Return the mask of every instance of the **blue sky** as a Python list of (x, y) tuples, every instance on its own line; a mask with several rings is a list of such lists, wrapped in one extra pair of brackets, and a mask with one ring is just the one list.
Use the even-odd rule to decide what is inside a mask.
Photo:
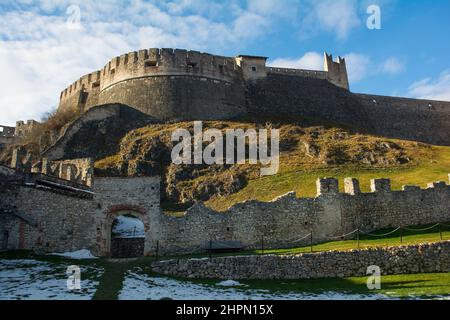
[[(191, 49), (225, 55), (250, 54), (269, 56), (271, 65), (312, 69), (321, 69), (323, 51), (346, 57), (352, 91), (356, 92), (450, 100), (450, 1), (352, 0), (245, 0), (218, 1), (196, 0), (142, 1), (19, 0), (0, 2), (0, 108), (0, 124), (9, 125), (20, 119), (39, 119), (41, 115), (57, 106), (60, 91), (82, 75), (102, 67), (111, 58), (126, 52), (151, 47), (173, 47)], [(369, 30), (366, 25), (369, 5), (378, 5), (381, 13), (381, 29)]]

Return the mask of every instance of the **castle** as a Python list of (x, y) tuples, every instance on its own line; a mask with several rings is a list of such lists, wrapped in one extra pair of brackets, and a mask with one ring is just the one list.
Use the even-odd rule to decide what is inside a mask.
[(339, 57), (339, 62), (334, 62), (331, 55), (325, 54), (324, 67), (325, 71), (315, 71), (266, 67), (266, 57), (240, 55), (234, 58), (178, 49), (150, 49), (125, 54), (111, 60), (101, 70), (85, 75), (61, 92), (59, 109), (73, 108), (85, 111), (94, 106), (109, 103), (121, 103), (139, 110), (159, 120), (201, 120), (237, 117), (246, 113), (245, 104), (245, 83), (266, 78), (268, 74), (283, 74), (311, 78), (323, 79), (345, 89), (349, 89), (345, 60)]
[[(302, 235), (313, 232), (315, 242), (325, 241), (356, 228), (368, 231), (394, 226), (449, 221), (450, 187), (445, 182), (431, 183), (427, 189), (406, 185), (402, 191), (391, 191), (389, 180), (373, 179), (371, 193), (361, 193), (357, 179), (345, 179), (345, 192), (340, 194), (337, 179), (318, 179), (316, 198), (297, 198), (291, 193), (269, 202), (248, 201), (234, 205), (224, 213), (215, 212), (199, 203), (190, 208), (182, 217), (171, 217), (161, 211), (159, 197), (160, 177), (94, 177), (93, 158), (98, 158), (99, 148), (87, 141), (85, 151), (73, 147), (73, 141), (100, 135), (103, 144), (113, 134), (107, 130), (124, 131), (149, 123), (174, 122), (184, 120), (211, 120), (258, 116), (309, 117), (350, 126), (355, 130), (391, 137), (425, 142), (440, 145), (450, 145), (450, 102), (358, 94), (350, 92), (345, 59), (334, 61), (331, 55), (324, 54), (324, 71), (289, 69), (266, 66), (267, 57), (241, 55), (233, 58), (177, 49), (151, 49), (125, 54), (112, 60), (102, 69), (82, 77), (60, 93), (59, 111), (74, 109), (82, 112), (80, 117), (66, 126), (54, 144), (43, 152), (41, 161), (34, 164), (21, 148), (14, 151), (10, 167), (0, 166), (0, 236), (3, 249), (30, 249), (43, 252), (66, 251), (88, 248), (96, 255), (111, 256), (111, 230), (114, 219), (122, 214), (129, 214), (143, 220), (146, 238), (142, 244), (144, 254), (196, 252), (212, 239), (223, 241), (236, 240), (251, 248), (264, 236), (267, 247), (287, 246)], [(10, 139), (36, 124), (31, 122), (3, 130), (3, 138)], [(115, 125), (99, 129), (91, 124), (97, 121)]]
[(450, 145), (450, 102), (402, 98), (352, 93), (350, 90), (345, 59), (340, 57), (334, 62), (332, 55), (324, 53), (324, 71), (270, 67), (266, 65), (267, 57), (243, 55), (228, 57), (177, 49), (159, 49), (154, 48), (125, 54), (110, 60), (102, 69), (82, 77), (61, 92), (59, 110), (73, 108), (85, 112), (94, 106), (115, 103), (123, 104), (147, 114), (157, 121), (207, 120), (229, 119), (246, 116), (295, 116), (317, 118), (350, 126), (374, 134), (441, 145)]

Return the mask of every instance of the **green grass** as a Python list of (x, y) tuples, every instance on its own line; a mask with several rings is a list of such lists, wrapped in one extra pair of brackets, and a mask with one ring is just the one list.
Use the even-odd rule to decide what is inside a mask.
[(345, 165), (323, 168), (299, 166), (282, 166), (278, 174), (255, 179), (249, 180), (247, 186), (236, 193), (224, 197), (216, 196), (205, 202), (207, 206), (223, 211), (236, 203), (250, 199), (256, 199), (262, 201), (269, 201), (281, 195), (291, 191), (295, 191), (298, 197), (316, 197), (316, 181), (318, 177), (334, 177), (340, 180), (340, 189), (343, 193), (343, 179), (346, 177), (353, 177), (359, 179), (362, 192), (370, 192), (370, 180), (376, 178), (391, 178), (391, 185), (393, 190), (401, 190), (402, 185), (416, 185), (425, 188), (429, 182), (438, 181), (449, 181), (450, 165), (450, 147), (444, 147), (432, 146), (430, 152), (430, 159), (424, 160), (417, 165), (382, 168), (369, 168), (364, 166), (350, 165)]
[(431, 298), (450, 294), (450, 273), (424, 273), (420, 274), (394, 275), (385, 275), (381, 277), (381, 290), (369, 290), (367, 287), (367, 277), (352, 277), (340, 279), (325, 279), (303, 280), (264, 280), (242, 281), (241, 282), (248, 285), (249, 288), (265, 290), (269, 290), (273, 292), (289, 292), (320, 293), (333, 291), (334, 292), (353, 294), (382, 294), (390, 297), (405, 298)]

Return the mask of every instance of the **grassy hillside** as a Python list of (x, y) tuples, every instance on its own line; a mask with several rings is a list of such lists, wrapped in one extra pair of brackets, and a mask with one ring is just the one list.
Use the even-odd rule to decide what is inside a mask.
[(204, 130), (210, 128), (221, 129), (224, 133), (225, 129), (272, 128), (280, 129), (280, 168), (278, 174), (272, 176), (260, 177), (260, 165), (177, 165), (171, 164), (170, 154), (173, 144), (170, 139), (172, 131), (183, 127), (193, 132), (193, 122), (186, 122), (148, 126), (131, 131), (122, 139), (119, 153), (96, 162), (96, 174), (144, 175), (149, 174), (160, 174), (163, 178), (163, 207), (171, 211), (183, 211), (195, 201), (200, 200), (205, 201), (207, 205), (218, 210), (223, 210), (235, 203), (249, 199), (270, 200), (291, 190), (296, 191), (298, 197), (310, 197), (316, 194), (315, 182), (318, 177), (332, 176), (340, 179), (342, 188), (342, 178), (350, 176), (360, 179), (362, 191), (369, 191), (369, 180), (373, 178), (391, 178), (393, 189), (400, 189), (403, 184), (415, 184), (424, 187), (428, 182), (440, 180), (448, 181), (448, 174), (450, 170), (450, 147), (432, 146), (416, 142), (391, 139), (354, 132), (349, 129), (331, 125), (326, 125), (303, 119), (254, 119), (247, 121), (213, 121), (203, 122)]
[(391, 179), (391, 185), (393, 190), (401, 190), (402, 185), (411, 184), (426, 187), (427, 183), (435, 181), (446, 181), (448, 184), (448, 175), (450, 172), (450, 147), (445, 147), (431, 146), (427, 155), (416, 157), (416, 164), (405, 166), (389, 166), (381, 167), (359, 166), (346, 164), (338, 166), (325, 166), (321, 168), (308, 168), (307, 166), (287, 167), (283, 166), (278, 175), (253, 179), (248, 182), (248, 185), (238, 192), (227, 197), (216, 196), (206, 202), (207, 205), (219, 210), (223, 210), (235, 203), (250, 198), (267, 201), (290, 191), (295, 191), (298, 197), (314, 197), (316, 194), (316, 178), (325, 176), (338, 178), (340, 183), (340, 188), (343, 192), (343, 179), (346, 177), (354, 177), (359, 179), (361, 188), (363, 192), (370, 192), (370, 179), (383, 177)]

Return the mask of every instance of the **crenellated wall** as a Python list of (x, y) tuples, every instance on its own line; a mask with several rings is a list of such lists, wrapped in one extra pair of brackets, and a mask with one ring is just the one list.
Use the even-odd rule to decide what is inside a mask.
[(98, 255), (107, 256), (111, 251), (111, 230), (114, 219), (122, 214), (131, 214), (143, 222), (145, 230), (145, 254), (168, 254), (202, 252), (210, 241), (238, 241), (248, 248), (259, 248), (264, 240), (264, 248), (296, 247), (309, 244), (311, 240), (315, 243), (337, 239), (342, 235), (359, 229), (365, 232), (391, 227), (418, 225), (450, 221), (450, 186), (443, 182), (430, 183), (426, 189), (413, 186), (404, 186), (402, 191), (391, 191), (389, 179), (375, 179), (371, 181), (371, 193), (361, 193), (358, 181), (348, 177), (344, 182), (345, 192), (340, 194), (338, 181), (333, 178), (317, 179), (317, 196), (313, 198), (298, 198), (292, 192), (268, 202), (250, 200), (234, 205), (224, 212), (216, 212), (199, 203), (188, 209), (182, 217), (174, 217), (164, 214), (160, 207), (160, 177), (96, 177), (90, 187), (72, 181), (64, 180), (39, 173), (23, 173), (0, 166), (0, 233), (6, 231), (11, 235), (10, 248), (52, 251), (66, 251), (86, 248)]
[(252, 200), (236, 204), (224, 212), (216, 212), (199, 203), (188, 210), (183, 217), (175, 218), (162, 215), (158, 221), (157, 229), (160, 249), (164, 252), (181, 252), (201, 250), (210, 240), (229, 241), (239, 241), (247, 247), (256, 248), (261, 246), (262, 236), (266, 248), (275, 248), (304, 245), (310, 243), (310, 238), (305, 236), (312, 232), (314, 243), (330, 240), (359, 228), (365, 232), (391, 227), (417, 225), (450, 221), (450, 186), (443, 182), (430, 183), (426, 189), (413, 186), (404, 186), (402, 191), (391, 191), (389, 179), (372, 179), (370, 193), (360, 193), (358, 179), (346, 178), (344, 182), (345, 192), (340, 194), (338, 180), (331, 178), (317, 179), (317, 198), (297, 198), (293, 191), (270, 202), (263, 202)]
[(82, 77), (62, 92), (60, 99), (60, 109), (76, 108), (84, 111), (96, 105), (111, 103), (122, 103), (141, 111), (160, 120), (189, 119), (206, 118), (204, 119), (228, 118), (246, 113), (245, 108), (244, 90), (242, 82), (241, 71), (234, 58), (218, 56), (200, 52), (175, 49), (158, 49), (154, 48), (125, 54), (111, 60), (100, 70)]

